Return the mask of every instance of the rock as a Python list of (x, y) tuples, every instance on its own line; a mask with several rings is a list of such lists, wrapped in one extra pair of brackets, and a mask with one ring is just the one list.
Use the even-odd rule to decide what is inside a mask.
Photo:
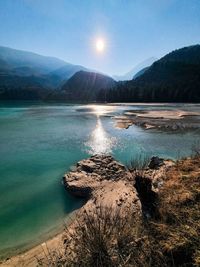
[(78, 168), (79, 167), (81, 167), (82, 170), (88, 172), (93, 172), (93, 171), (96, 166), (95, 162), (94, 162), (90, 160), (84, 160), (77, 163)]
[[(76, 170), (68, 173), (64, 175), (63, 179), (65, 188), (72, 194), (75, 196), (86, 198), (88, 199), (87, 203), (84, 205), (84, 209), (89, 210), (94, 210), (98, 206), (112, 206), (113, 208), (119, 206), (125, 212), (129, 210), (131, 205), (133, 206), (132, 210), (140, 216), (141, 214), (141, 205), (139, 200), (137, 194), (136, 190), (134, 186), (134, 179), (132, 175), (128, 169), (122, 164), (114, 160), (114, 158), (110, 156), (100, 155), (96, 155), (86, 159), (78, 162)], [(129, 196), (128, 198), (124, 198), (125, 194)]]
[(156, 156), (155, 156), (153, 157), (152, 157), (148, 166), (150, 169), (157, 169), (164, 164), (164, 159), (160, 158)]
[(90, 172), (88, 173), (84, 171), (80, 170), (79, 171), (73, 172), (69, 172), (69, 173), (64, 175), (63, 180), (65, 188), (71, 193), (76, 196), (82, 197), (86, 198), (90, 196), (92, 191), (98, 184), (98, 182), (100, 178), (98, 174), (94, 173), (91, 174)]
[(76, 183), (75, 185), (70, 185), (70, 187), (68, 187), (68, 189), (70, 192), (71, 193), (75, 196), (84, 198), (88, 198), (91, 195), (92, 189), (91, 187), (85, 187), (87, 186), (81, 187), (77, 187)]

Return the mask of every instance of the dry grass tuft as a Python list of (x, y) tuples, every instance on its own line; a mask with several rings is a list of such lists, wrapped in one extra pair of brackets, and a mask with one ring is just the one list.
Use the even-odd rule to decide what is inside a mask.
[(145, 154), (140, 154), (136, 156), (137, 157), (131, 158), (131, 160), (125, 165), (127, 165), (128, 169), (138, 171), (145, 170), (143, 169), (147, 168), (148, 164), (149, 164), (150, 160), (151, 157)]

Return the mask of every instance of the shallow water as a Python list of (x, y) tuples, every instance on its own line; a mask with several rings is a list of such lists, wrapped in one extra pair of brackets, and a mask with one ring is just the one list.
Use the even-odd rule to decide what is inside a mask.
[[(61, 228), (69, 213), (80, 206), (82, 202), (69, 195), (64, 189), (61, 181), (62, 176), (77, 161), (97, 153), (111, 153), (119, 160), (125, 163), (138, 154), (143, 153), (150, 155), (156, 155), (173, 158), (190, 154), (192, 145), (200, 136), (198, 132), (177, 133), (161, 132), (150, 130), (146, 131), (134, 125), (128, 129), (118, 129), (114, 127), (115, 121), (109, 116), (120, 115), (125, 110), (150, 109), (154, 108), (173, 109), (178, 105), (163, 105), (159, 106), (145, 105), (81, 105), (49, 104), (35, 104), (31, 103), (9, 104), (0, 104), (0, 256), (8, 256), (29, 245), (43, 241)], [(184, 105), (184, 110), (199, 109), (198, 105)]]

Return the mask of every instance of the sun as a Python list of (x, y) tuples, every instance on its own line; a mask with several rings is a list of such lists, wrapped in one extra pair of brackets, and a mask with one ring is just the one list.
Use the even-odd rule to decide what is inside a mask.
[(105, 48), (105, 43), (103, 39), (97, 39), (96, 42), (96, 48), (97, 52), (103, 52)]

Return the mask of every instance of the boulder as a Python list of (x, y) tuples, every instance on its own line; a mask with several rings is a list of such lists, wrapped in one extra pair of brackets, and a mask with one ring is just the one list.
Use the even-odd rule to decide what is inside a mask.
[(148, 166), (150, 169), (157, 169), (164, 164), (164, 159), (160, 158), (156, 156), (155, 156), (153, 157), (152, 157)]

